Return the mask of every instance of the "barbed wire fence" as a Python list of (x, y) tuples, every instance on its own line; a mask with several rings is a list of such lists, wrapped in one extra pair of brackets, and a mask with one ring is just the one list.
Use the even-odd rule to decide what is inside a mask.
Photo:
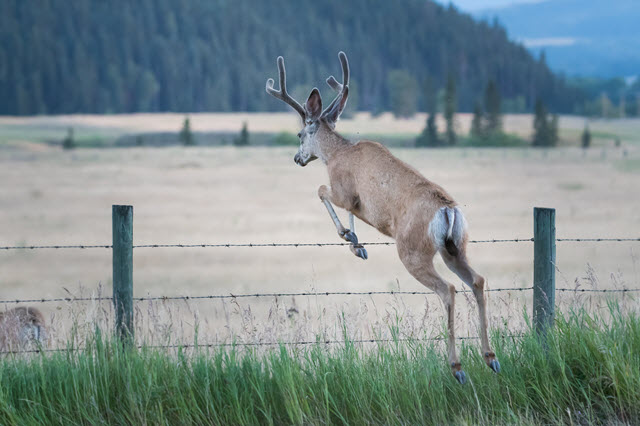
[[(192, 295), (169, 296), (153, 296), (133, 297), (133, 302), (152, 301), (180, 301), (252, 298), (300, 297), (348, 296), (401, 295), (436, 295), (436, 293), (431, 291), (398, 291), (390, 290), (388, 291), (324, 291), (302, 292), (264, 293), (235, 294), (231, 293), (227, 294), (204, 295), (190, 296)], [(58, 302), (66, 302), (70, 303), (74, 302), (113, 301), (113, 297), (61, 297), (59, 298), (8, 299), (0, 300), (0, 304), (41, 303)], [(589, 293), (625, 293), (640, 292), (640, 288), (601, 289), (577, 288), (556, 288), (556, 292)], [(518, 292), (531, 291), (535, 287), (513, 287), (507, 288), (485, 289), (485, 292)], [(470, 290), (455, 290), (455, 294), (474, 293)]]
[[(132, 328), (133, 302), (152, 301), (178, 301), (253, 298), (306, 297), (397, 295), (436, 295), (434, 291), (321, 291), (194, 295), (133, 297), (132, 264), (132, 249), (179, 248), (273, 248), (326, 247), (349, 246), (348, 242), (258, 243), (148, 244), (134, 245), (132, 239), (133, 206), (113, 206), (113, 244), (40, 245), (0, 246), (0, 251), (22, 250), (93, 249), (112, 249), (114, 265), (113, 295), (109, 297), (73, 297), (14, 299), (0, 300), (3, 305), (27, 303), (76, 302), (108, 301), (113, 303), (116, 313), (116, 331), (120, 337), (130, 336)], [(534, 291), (534, 320), (537, 328), (544, 327), (554, 316), (555, 292), (592, 293), (629, 293), (640, 292), (640, 288), (595, 289), (591, 288), (555, 288), (555, 242), (640, 242), (640, 238), (555, 238), (555, 209), (535, 209), (534, 210), (534, 238), (468, 240), (472, 244), (511, 243), (534, 243), (534, 286), (486, 289), (485, 292), (519, 292)], [(352, 343), (364, 344), (408, 341), (441, 341), (445, 338), (411, 339), (396, 338), (392, 339), (317, 340), (295, 341), (149, 345), (137, 345), (138, 348), (195, 348), (265, 346), (287, 345), (285, 346), (322, 344), (329, 345)], [(43, 348), (15, 351), (0, 351), (0, 354), (77, 351), (85, 348)], [(361, 246), (394, 246), (395, 242), (362, 242)], [(456, 337), (457, 340), (478, 340), (478, 336)], [(455, 290), (457, 294), (472, 293), (472, 290)], [(522, 335), (512, 334), (501, 337), (515, 338)], [(542, 272), (535, 269), (538, 264), (543, 266)], [(541, 219), (537, 216), (540, 212), (547, 216)], [(118, 271), (124, 272), (118, 277)], [(550, 220), (545, 219), (550, 215)]]
[[(348, 246), (352, 243), (277, 243), (244, 243), (240, 244), (236, 243), (200, 244), (153, 244), (133, 245), (132, 249), (147, 248), (240, 248), (289, 247), (319, 247)], [(0, 246), (0, 250), (25, 250), (48, 249), (94, 249), (99, 248), (108, 249), (112, 249), (114, 245), (98, 245), (80, 244), (78, 245), (42, 245), (20, 246)], [(557, 238), (555, 242), (640, 242), (640, 238)], [(498, 239), (470, 240), (467, 242), (471, 244), (494, 243), (509, 243), (534, 242), (534, 238), (515, 238), (513, 239)], [(365, 246), (393, 246), (396, 242), (363, 242), (358, 244)]]
[[(173, 344), (140, 344), (136, 345), (136, 349), (192, 349), (211, 348), (234, 347), (290, 346), (331, 345), (356, 344), (402, 343), (446, 342), (447, 338), (443, 337), (436, 337), (432, 338), (382, 338), (360, 339), (337, 340), (333, 339), (323, 339), (300, 341), (246, 342), (212, 343), (199, 343), (187, 344), (183, 343)], [(42, 348), (17, 351), (0, 351), (0, 354), (38, 353), (42, 352), (46, 353), (67, 352), (82, 351), (87, 348), (82, 347), (70, 347), (66, 348)], [(454, 338), (458, 341), (470, 341), (481, 340), (480, 336), (463, 336)], [(524, 336), (521, 334), (505, 334), (498, 337), (505, 339), (514, 339)]]

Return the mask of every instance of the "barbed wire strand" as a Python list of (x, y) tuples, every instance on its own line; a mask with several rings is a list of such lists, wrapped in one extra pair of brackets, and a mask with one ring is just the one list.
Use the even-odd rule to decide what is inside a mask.
[[(291, 292), (269, 293), (237, 294), (189, 296), (191, 295), (173, 296), (152, 296), (134, 297), (133, 301), (150, 301), (159, 300), (163, 301), (174, 300), (224, 299), (246, 298), (277, 297), (316, 296), (352, 296), (361, 295), (365, 296), (374, 295), (432, 295), (437, 294), (431, 291), (316, 291), (314, 292)], [(113, 297), (99, 297), (93, 298), (89, 297), (79, 298), (65, 297), (67, 298), (57, 298), (47, 299), (43, 298), (35, 299), (14, 299), (0, 300), (0, 304), (21, 303), (71, 302), (92, 301), (111, 301)], [(532, 290), (533, 286), (524, 288), (510, 288), (488, 289), (484, 291), (490, 292), (513, 291), (523, 291)], [(471, 293), (471, 290), (456, 290), (456, 293)]]
[(556, 288), (555, 291), (566, 292), (585, 292), (608, 293), (618, 293), (635, 292), (639, 292), (640, 288), (634, 288), (612, 289), (595, 289), (573, 288)]
[(24, 250), (47, 249), (84, 249), (103, 248), (108, 249), (112, 248), (112, 245), (35, 245), (31, 246), (0, 246), (0, 250)]
[[(136, 348), (141, 349), (145, 348), (158, 349), (164, 348), (171, 349), (184, 348), (188, 349), (193, 348), (236, 347), (271, 346), (277, 346), (281, 345), (292, 346), (341, 344), (350, 343), (359, 344), (374, 343), (413, 342), (445, 341), (449, 338), (441, 337), (436, 338), (418, 339), (410, 338), (388, 339), (367, 339), (345, 340), (325, 340), (303, 341), (257, 342), (208, 343), (200, 344), (178, 344), (156, 345), (137, 345)], [(35, 349), (15, 351), (0, 351), (0, 355), (20, 354), (29, 353), (74, 352), (85, 350), (84, 347), (74, 348)], [(456, 340), (462, 341), (473, 340), (480, 340), (480, 336), (463, 336), (461, 337), (456, 337)], [(511, 338), (522, 337), (524, 334), (513, 334), (507, 335), (499, 334), (498, 338)]]
[(78, 298), (70, 297), (62, 297), (60, 298), (55, 298), (21, 299), (14, 299), (0, 300), (0, 304), (23, 303), (37, 303), (60, 302), (74, 302), (95, 301), (99, 301), (112, 300), (112, 297), (82, 297)]
[[(348, 246), (352, 243), (342, 242), (334, 243), (244, 243), (238, 244), (230, 243), (208, 244), (151, 244), (133, 245), (133, 248), (232, 248), (241, 247), (245, 248), (272, 247), (319, 247)], [(31, 246), (0, 246), (0, 250), (24, 250), (47, 249), (90, 249), (99, 248), (110, 249), (113, 245), (33, 245)], [(555, 242), (640, 242), (640, 238), (557, 238)], [(534, 242), (534, 238), (515, 238), (513, 239), (496, 239), (470, 240), (467, 242), (473, 244), (480, 243), (507, 243)], [(359, 244), (365, 246), (391, 246), (396, 244), (393, 242), (364, 242)]]
[[(237, 294), (217, 295), (208, 295), (192, 296), (188, 295), (178, 296), (152, 296), (134, 297), (133, 300), (137, 302), (146, 301), (198, 300), (211, 299), (263, 298), (280, 297), (333, 296), (363, 296), (386, 295), (435, 295), (436, 293), (429, 291), (318, 291), (314, 292), (292, 292), (270, 293)], [(59, 302), (108, 301), (113, 301), (112, 297), (93, 297), (74, 298), (68, 297), (66, 298), (12, 299), (0, 300), (0, 304), (38, 303)], [(585, 292), (602, 293), (621, 293), (640, 292), (640, 288), (602, 289), (578, 288), (556, 288), (555, 290), (559, 292), (568, 292), (581, 293)], [(518, 288), (508, 288), (486, 289), (485, 292), (526, 291), (533, 290), (533, 287), (520, 287)], [(456, 290), (457, 294), (466, 293), (472, 293), (472, 290)]]

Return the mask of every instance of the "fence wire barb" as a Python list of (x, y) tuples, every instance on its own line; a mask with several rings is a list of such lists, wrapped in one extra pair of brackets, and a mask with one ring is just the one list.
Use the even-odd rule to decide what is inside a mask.
[[(147, 244), (133, 245), (133, 248), (232, 248), (241, 247), (245, 248), (264, 247), (317, 247), (348, 246), (352, 243), (342, 242), (335, 243), (242, 243), (238, 244), (232, 243), (206, 244)], [(0, 246), (0, 250), (24, 250), (47, 249), (91, 249), (98, 248), (111, 249), (113, 245), (34, 245), (32, 246)], [(640, 238), (557, 238), (555, 242), (640, 242)], [(507, 243), (534, 242), (534, 238), (515, 238), (513, 239), (496, 239), (470, 240), (467, 242), (473, 244), (484, 243)], [(360, 245), (374, 246), (376, 245), (385, 246), (390, 246), (395, 245), (395, 242), (364, 242)]]

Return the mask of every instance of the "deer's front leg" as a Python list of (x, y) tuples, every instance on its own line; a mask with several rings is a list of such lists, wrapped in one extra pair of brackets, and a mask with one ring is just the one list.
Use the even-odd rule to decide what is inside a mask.
[(369, 257), (363, 246), (358, 243), (358, 239), (354, 231), (354, 218), (351, 212), (349, 217), (351, 229), (345, 228), (340, 221), (331, 203), (332, 197), (331, 190), (325, 185), (321, 185), (318, 191), (319, 197), (325, 206), (337, 229), (339, 236), (345, 240), (351, 243), (350, 250), (357, 256), (365, 260)]
[[(351, 252), (355, 254), (356, 256), (361, 258), (364, 260), (368, 259), (368, 254), (366, 250), (363, 245), (357, 243), (351, 244), (350, 247)], [(350, 230), (355, 236), (355, 228), (354, 217), (353, 213), (349, 212), (349, 218)]]

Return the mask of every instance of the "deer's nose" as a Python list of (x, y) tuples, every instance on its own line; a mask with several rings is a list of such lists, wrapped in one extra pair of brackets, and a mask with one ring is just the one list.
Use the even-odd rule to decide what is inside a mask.
[(302, 132), (299, 132), (297, 135), (298, 138), (302, 138)]

